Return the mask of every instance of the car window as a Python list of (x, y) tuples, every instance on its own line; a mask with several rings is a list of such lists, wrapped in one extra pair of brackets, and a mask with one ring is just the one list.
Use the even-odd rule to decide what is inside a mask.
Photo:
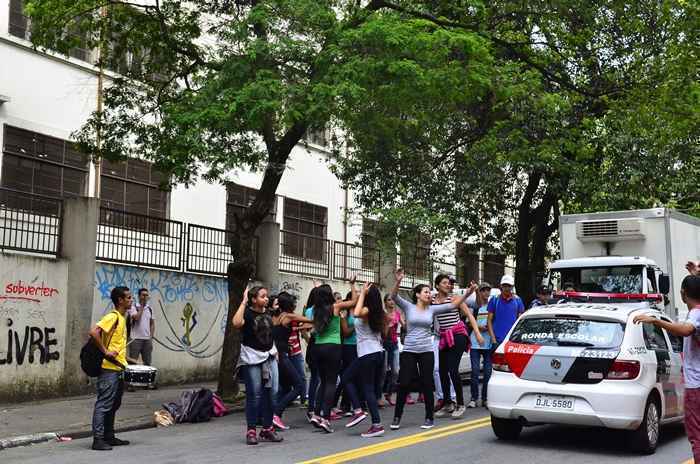
[[(663, 332), (667, 335), (671, 345), (673, 351), (677, 353), (682, 353), (683, 349), (683, 338), (672, 334), (664, 329)], [(668, 322), (672, 322), (665, 318), (664, 318), (662, 319)]]
[(531, 344), (546, 346), (577, 346), (601, 348), (616, 348), (620, 346), (624, 333), (623, 325), (618, 322), (587, 320), (583, 319), (549, 318), (527, 318), (519, 321), (514, 330), (509, 340), (514, 343)]
[(643, 332), (645, 344), (647, 349), (656, 350), (663, 350), (668, 351), (668, 346), (662, 330), (660, 327), (651, 324), (645, 323), (643, 325)]
[(647, 279), (648, 283), (649, 293), (655, 293), (657, 292), (657, 288), (655, 280), (653, 277), (655, 275), (655, 271), (654, 268), (648, 267), (647, 270)]

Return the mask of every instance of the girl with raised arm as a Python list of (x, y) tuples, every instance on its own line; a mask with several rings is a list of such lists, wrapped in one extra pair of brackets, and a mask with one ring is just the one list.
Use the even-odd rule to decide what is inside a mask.
[[(435, 417), (443, 417), (449, 414), (456, 419), (462, 417), (466, 409), (461, 379), (459, 373), (459, 366), (462, 357), (467, 350), (468, 342), (468, 334), (467, 329), (460, 316), (464, 316), (468, 320), (473, 331), (483, 345), (484, 339), (480, 334), (472, 311), (467, 307), (466, 302), (448, 311), (436, 315), (434, 322), (439, 335), (438, 350), (439, 377), (444, 401), (444, 405), (435, 413)], [(441, 304), (451, 302), (454, 286), (453, 281), (447, 274), (439, 274), (435, 279), (437, 294), (432, 303)], [(478, 286), (472, 281), (466, 293), (467, 297), (473, 293)], [(450, 401), (451, 385), (454, 389), (456, 398), (456, 406)]]
[(311, 323), (311, 320), (294, 313), (296, 306), (296, 298), (287, 292), (281, 292), (277, 297), (277, 308), (273, 314), (274, 325), (272, 331), (273, 338), (278, 352), (278, 365), (280, 385), (287, 388), (281, 389), (276, 399), (273, 418), (273, 425), (279, 429), (284, 430), (290, 429), (282, 420), (282, 415), (291, 402), (296, 398), (302, 396), (305, 385), (304, 379), (294, 364), (291, 358), (289, 341), (293, 334), (295, 324)]
[(392, 399), (392, 394), (396, 392), (396, 385), (398, 380), (399, 370), (399, 349), (398, 345), (399, 335), (399, 327), (406, 325), (400, 311), (396, 309), (396, 306), (390, 294), (384, 296), (384, 302), (387, 321), (384, 342), (384, 348), (386, 352), (387, 359), (388, 373), (385, 385), (385, 399), (389, 405), (394, 406), (395, 402)]
[(411, 293), (413, 302), (407, 301), (398, 294), (400, 284), (404, 276), (404, 271), (400, 269), (395, 272), (395, 284), (392, 290), (392, 297), (404, 314), (407, 325), (407, 332), (403, 350), (400, 355), (399, 388), (394, 416), (391, 428), (396, 429), (400, 428), (400, 423), (407, 396), (411, 390), (413, 380), (419, 378), (419, 387), (425, 399), (425, 421), (420, 428), (429, 429), (434, 426), (434, 391), (435, 387), (433, 378), (434, 358), (431, 326), (432, 327), (434, 316), (456, 309), (466, 300), (467, 293), (447, 303), (436, 305), (431, 305), (431, 291), (428, 285), (422, 284), (415, 286)]
[(322, 285), (318, 287), (314, 303), (313, 314), (313, 323), (315, 335), (313, 358), (318, 367), (321, 383), (317, 394), (315, 411), (311, 419), (311, 423), (329, 433), (334, 432), (329, 422), (342, 355), (340, 314), (341, 310), (353, 308), (357, 302), (358, 294), (353, 278), (351, 285), (353, 297), (352, 301), (336, 302), (331, 287), (327, 285)]
[[(240, 305), (233, 317), (233, 326), (242, 332), (241, 351), (237, 367), (243, 375), (246, 388), (246, 419), (247, 423), (246, 444), (251, 445), (257, 445), (259, 441), (280, 442), (284, 439), (275, 432), (272, 422), (274, 402), (273, 395), (274, 385), (278, 378), (277, 350), (274, 345), (272, 334), (273, 321), (271, 315), (265, 310), (268, 303), (268, 291), (265, 287), (256, 286), (250, 290), (246, 288)], [(258, 437), (256, 428), (258, 417), (262, 417), (262, 429)]]
[(358, 299), (353, 312), (355, 319), (355, 326), (357, 345), (356, 375), (347, 383), (345, 388), (354, 409), (354, 418), (345, 426), (350, 428), (366, 418), (366, 414), (362, 410), (358, 390), (359, 386), (367, 403), (372, 419), (372, 424), (368, 431), (361, 436), (365, 438), (380, 436), (384, 434), (377, 401), (379, 384), (384, 366), (384, 351), (382, 345), (382, 335), (385, 329), (386, 319), (379, 290), (370, 284), (366, 283)]

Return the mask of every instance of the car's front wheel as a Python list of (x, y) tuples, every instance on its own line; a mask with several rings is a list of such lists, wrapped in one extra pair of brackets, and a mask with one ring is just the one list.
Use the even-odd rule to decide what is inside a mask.
[(519, 436), (522, 430), (522, 424), (517, 420), (498, 418), (492, 415), (491, 420), (492, 429), (497, 437), (502, 440), (510, 441), (518, 439)]
[(652, 396), (647, 401), (644, 413), (644, 418), (639, 428), (632, 432), (632, 443), (635, 449), (641, 453), (646, 454), (653, 454), (656, 450), (660, 434), (660, 411), (658, 403)]

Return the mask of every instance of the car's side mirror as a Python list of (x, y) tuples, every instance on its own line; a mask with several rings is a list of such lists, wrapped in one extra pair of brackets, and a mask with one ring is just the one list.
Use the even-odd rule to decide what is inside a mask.
[(670, 292), (670, 279), (669, 275), (665, 274), (661, 274), (659, 277), (659, 290), (661, 294), (666, 295)]

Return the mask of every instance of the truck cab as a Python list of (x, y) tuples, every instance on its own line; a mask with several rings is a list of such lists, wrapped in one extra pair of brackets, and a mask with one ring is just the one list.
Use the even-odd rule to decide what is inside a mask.
[(548, 279), (548, 284), (555, 294), (573, 297), (599, 300), (624, 300), (647, 301), (652, 302), (656, 306), (664, 306), (664, 296), (669, 292), (669, 279), (655, 262), (649, 258), (636, 256), (602, 256), (565, 259), (558, 260), (551, 264)]
[(610, 302), (617, 301), (652, 301), (654, 306), (676, 320), (684, 320), (688, 312), (680, 297), (680, 287), (683, 279), (687, 273), (684, 268), (687, 262), (700, 260), (700, 219), (665, 207), (639, 210), (602, 212), (562, 215), (559, 220), (560, 258), (549, 266), (549, 276), (542, 283), (549, 283), (555, 292), (574, 293), (581, 294), (576, 298), (566, 297), (568, 301)]

